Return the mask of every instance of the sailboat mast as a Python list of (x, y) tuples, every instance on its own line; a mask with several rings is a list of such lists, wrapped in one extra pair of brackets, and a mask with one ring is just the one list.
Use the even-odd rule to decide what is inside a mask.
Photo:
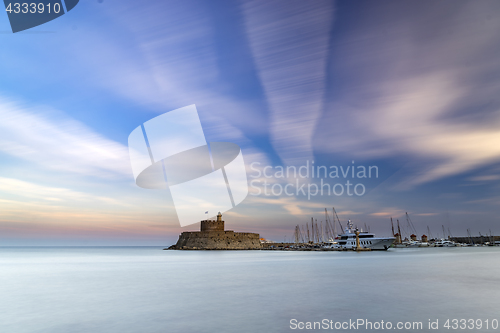
[(333, 227), (333, 238), (335, 239), (337, 236), (336, 225), (335, 220), (335, 218), (332, 213), (332, 219), (333, 219), (332, 223)]
[(399, 239), (401, 242), (403, 238), (402, 237), (401, 231), (400, 228), (399, 220), (397, 220), (397, 226), (399, 235)]
[(312, 238), (312, 242), (315, 243), (315, 237), (314, 224), (314, 220), (315, 219), (311, 218), (311, 228)]
[(408, 227), (410, 228), (411, 232), (415, 234), (416, 236), (417, 234), (417, 232), (415, 227), (409, 216), (409, 215), (406, 211), (406, 216)]
[(306, 223), (307, 233), (307, 242), (309, 243), (311, 240), (311, 236), (309, 234), (309, 223)]
[(330, 238), (334, 239), (335, 237), (335, 226), (333, 226), (333, 230), (331, 225), (329, 219), (329, 217), (327, 212), (327, 208), (325, 208), (325, 221), (326, 227), (327, 239), (331, 239)]
[(316, 243), (319, 243), (319, 230), (318, 228), (317, 219), (315, 219), (315, 231)]
[(339, 218), (338, 217), (338, 216), (334, 207), (332, 207), (333, 209), (333, 211), (335, 215), (336, 216), (341, 229), (341, 233), (343, 228), (342, 226)]
[(324, 233), (323, 224), (322, 220), (320, 225), (321, 233), (321, 241), (323, 244), (324, 240)]

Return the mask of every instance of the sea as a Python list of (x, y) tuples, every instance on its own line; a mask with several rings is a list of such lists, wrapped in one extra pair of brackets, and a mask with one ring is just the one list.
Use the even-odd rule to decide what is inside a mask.
[(1, 247), (0, 252), (0, 333), (16, 333), (159, 332), (215, 333), (266, 332), (389, 331), (442, 332), (459, 331), (482, 332), (500, 332), (500, 247), (473, 247), (396, 249), (380, 252), (213, 251), (165, 251), (160, 247)]

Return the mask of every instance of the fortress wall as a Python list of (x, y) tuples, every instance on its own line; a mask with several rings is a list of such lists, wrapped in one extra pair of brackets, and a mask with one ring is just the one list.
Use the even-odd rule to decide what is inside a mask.
[(201, 231), (224, 231), (224, 221), (205, 220), (206, 221), (201, 221)]
[(261, 249), (259, 234), (253, 233), (236, 233), (233, 231), (201, 231), (199, 232), (183, 232), (180, 236), (175, 248), (178, 249), (196, 249), (219, 250), (242, 250)]

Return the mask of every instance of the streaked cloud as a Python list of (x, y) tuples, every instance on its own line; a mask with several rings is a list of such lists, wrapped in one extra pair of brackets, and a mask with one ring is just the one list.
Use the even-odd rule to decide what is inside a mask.
[(68, 117), (63, 113), (42, 107), (30, 106), (0, 98), (0, 151), (31, 162), (36, 165), (65, 172), (75, 173), (87, 176), (110, 177), (127, 177), (131, 175), (131, 170), (126, 147), (99, 134), (87, 127), (83, 124)]
[[(99, 53), (91, 58), (77, 51), (97, 45), (112, 59), (99, 76), (99, 85), (123, 98), (144, 106), (147, 112), (164, 112), (196, 103), (208, 140), (233, 139), (245, 141), (249, 135), (264, 135), (267, 131), (265, 113), (257, 107), (258, 103), (250, 98), (243, 99), (232, 96), (230, 86), (239, 82), (227, 82), (222, 75), (223, 66), (219, 63), (222, 50), (218, 49), (218, 40), (211, 15), (205, 3), (196, 1), (131, 3), (129, 9), (116, 18), (114, 11), (109, 14), (118, 25), (125, 27), (135, 37), (129, 44), (116, 44), (106, 36), (102, 36), (101, 31), (94, 30), (79, 42), (79, 46), (74, 55), (86, 68), (90, 68), (102, 59)], [(131, 46), (135, 52), (128, 52)]]
[(102, 203), (116, 205), (123, 205), (124, 203), (114, 198), (108, 197), (97, 196), (94, 194), (85, 193), (66, 188), (44, 186), (37, 184), (16, 179), (0, 177), (0, 193), (42, 201), (50, 201), (59, 204), (72, 201), (75, 202), (94, 202), (99, 201)]
[[(452, 2), (442, 2), (431, 11), (426, 10), (428, 5), (417, 2), (391, 3), (394, 17), (375, 5), (371, 6), (372, 15), (361, 23), (361, 16), (352, 22), (353, 28), (337, 43), (342, 46), (335, 55), (332, 75), (337, 75), (342, 90), (329, 105), (329, 111), (323, 118), (314, 139), (315, 146), (319, 151), (366, 159), (385, 158), (407, 161), (406, 178), (402, 180), (401, 188), (410, 188), (416, 185), (467, 172), (500, 161), (500, 99), (495, 91), (499, 88), (497, 80), (487, 79), (500, 75), (499, 21), (491, 19), (491, 13), (500, 10), (497, 2), (463, 2), (453, 3), (454, 11), (448, 11)], [(441, 20), (434, 19), (439, 12)]]
[(261, 196), (249, 196), (248, 201), (249, 204), (262, 204), (268, 206), (268, 208), (274, 206), (278, 206), (285, 211), (294, 216), (303, 218), (305, 217), (309, 217), (323, 211), (325, 208), (325, 203), (318, 202), (302, 199), (292, 196), (293, 197)]
[(291, 0), (286, 2), (261, 0), (244, 2), (245, 21), (252, 51), (271, 113), (271, 133), (272, 143), (278, 154), (286, 164), (302, 163), (306, 160), (312, 160), (313, 149), (312, 140), (317, 121), (322, 111), (326, 74), (326, 67), (329, 43), (329, 35), (333, 19), (333, 5), (331, 1), (303, 1)]
[(382, 211), (380, 211), (373, 213), (369, 214), (369, 215), (377, 217), (396, 217), (404, 215), (404, 211), (400, 209), (396, 208), (392, 207), (394, 208), (386, 208)]
[(493, 181), (500, 180), (500, 175), (478, 175), (480, 176), (476, 176), (468, 178), (468, 180), (472, 181), (479, 182)]

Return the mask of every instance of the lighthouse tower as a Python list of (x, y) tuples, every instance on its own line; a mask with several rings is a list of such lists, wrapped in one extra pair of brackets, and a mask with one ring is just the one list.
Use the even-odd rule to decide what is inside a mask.
[(201, 227), (200, 231), (224, 231), (224, 222), (222, 219), (222, 214), (219, 212), (217, 216), (217, 220), (207, 220), (201, 221)]

